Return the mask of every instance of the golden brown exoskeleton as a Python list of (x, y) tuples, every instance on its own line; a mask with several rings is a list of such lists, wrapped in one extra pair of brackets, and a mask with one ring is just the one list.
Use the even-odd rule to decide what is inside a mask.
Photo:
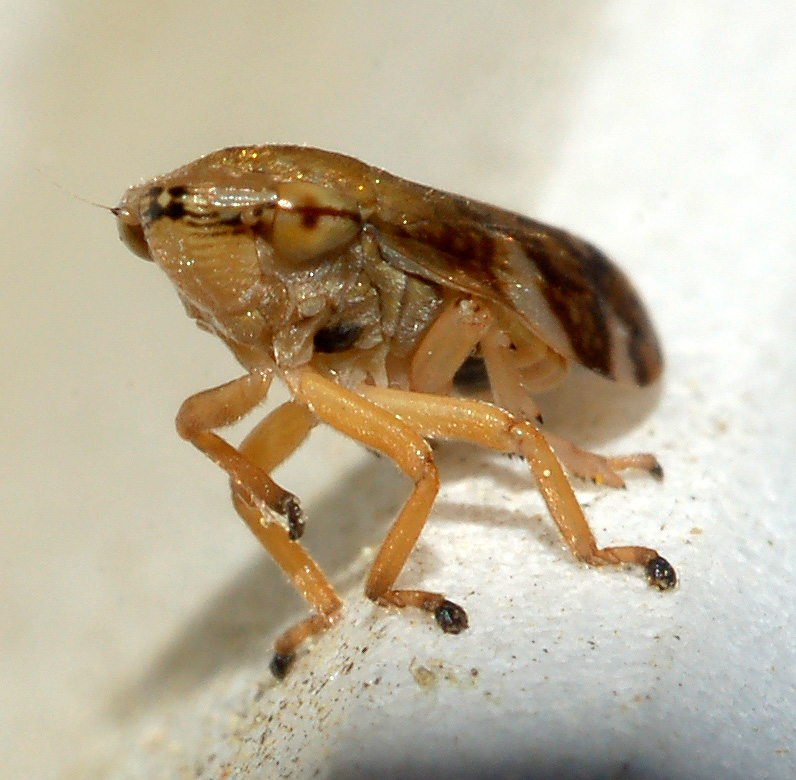
[[(525, 457), (565, 542), (578, 559), (592, 565), (631, 563), (643, 566), (651, 582), (663, 590), (676, 584), (674, 568), (653, 549), (637, 546), (599, 548), (562, 467), (562, 461), (574, 474), (621, 487), (620, 469), (641, 468), (660, 478), (662, 469), (650, 454), (601, 458), (544, 431), (532, 394), (560, 383), (573, 363), (616, 381), (648, 386), (661, 374), (661, 357), (655, 333), (640, 301), (624, 275), (594, 247), (561, 230), (488, 205), (406, 181), (344, 155), (294, 145), (226, 148), (129, 190), (115, 210), (122, 239), (137, 255), (156, 262), (170, 277), (189, 315), (227, 344), (247, 372), (242, 377), (186, 399), (177, 416), (177, 430), (229, 474), (235, 508), (310, 605), (313, 614), (277, 638), (271, 671), (282, 677), (303, 640), (329, 627), (343, 605), (322, 572), (298, 542), (305, 524), (297, 498), (270, 479), (269, 473), (297, 448), (317, 422), (323, 422), (393, 459), (415, 486), (377, 554), (365, 586), (366, 596), (381, 605), (414, 606), (432, 613), (445, 632), (457, 633), (468, 626), (465, 610), (436, 593), (392, 588), (422, 529), (438, 490), (438, 474), (427, 438), (457, 439)], [(244, 416), (265, 399), (274, 374), (286, 381), (294, 399), (273, 410), (236, 449), (212, 431)], [(463, 379), (474, 374), (486, 382), (492, 403), (462, 396)]]

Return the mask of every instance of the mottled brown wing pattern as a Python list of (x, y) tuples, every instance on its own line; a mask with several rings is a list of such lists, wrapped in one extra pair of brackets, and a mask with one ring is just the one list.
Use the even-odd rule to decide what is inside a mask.
[[(657, 380), (663, 368), (662, 352), (653, 326), (640, 298), (626, 276), (598, 248), (562, 230), (511, 212), (449, 193), (437, 193), (445, 198), (435, 203), (435, 220), (380, 220), (377, 214), (373, 220), (388, 247), (402, 246), (391, 261), (401, 263), (404, 271), (425, 274), (428, 279), (490, 299), (499, 307), (513, 301), (516, 312), (542, 340), (557, 341), (544, 317), (552, 312), (565, 337), (568, 358), (576, 359), (583, 366), (611, 379), (645, 386)], [(537, 289), (550, 311), (529, 302)], [(418, 186), (402, 181), (403, 186)], [(517, 284), (525, 288), (518, 292)]]
[(632, 368), (632, 379), (642, 387), (655, 381), (662, 372), (662, 354), (652, 323), (640, 299), (625, 275), (596, 247), (559, 229), (545, 228), (545, 239), (539, 238), (538, 223), (533, 223), (537, 230), (530, 236), (519, 233), (511, 234), (521, 245), (528, 259), (539, 272), (542, 291), (547, 302), (566, 332), (575, 355), (584, 366), (613, 379), (620, 378), (617, 362), (619, 353), (626, 355)]

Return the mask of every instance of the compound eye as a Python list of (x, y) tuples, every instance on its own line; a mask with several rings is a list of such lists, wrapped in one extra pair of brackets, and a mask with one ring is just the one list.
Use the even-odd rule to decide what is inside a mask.
[(280, 185), (277, 190), (278, 199), (275, 205), (271, 241), (275, 254), (283, 260), (297, 263), (316, 259), (351, 242), (359, 232), (359, 216), (356, 204), (340, 196), (337, 192), (322, 186), (304, 182), (293, 182)]
[(152, 261), (152, 259), (140, 220), (134, 217), (129, 207), (126, 205), (126, 199), (117, 207), (111, 210), (116, 217), (118, 233), (121, 240), (133, 253), (146, 260)]

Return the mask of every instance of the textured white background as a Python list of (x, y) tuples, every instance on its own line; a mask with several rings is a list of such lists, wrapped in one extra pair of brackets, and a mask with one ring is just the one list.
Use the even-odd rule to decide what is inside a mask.
[[(796, 6), (789, 0), (755, 5), (715, 0), (459, 3), (177, 2), (173, 3), (11, 2), (0, 3), (0, 237), (0, 329), (4, 344), (0, 382), (0, 773), (10, 778), (103, 777), (335, 777), (791, 778), (796, 775), (795, 613), (796, 289)], [(312, 520), (305, 540), (347, 597), (345, 619), (300, 660), (285, 685), (273, 685), (267, 670), (271, 638), (303, 608), (231, 510), (223, 477), (174, 434), (172, 416), (185, 395), (232, 377), (237, 369), (223, 348), (191, 326), (164, 277), (120, 247), (111, 218), (53, 185), (110, 205), (135, 180), (165, 171), (224, 144), (305, 142), (350, 153), (407, 177), (493, 201), (573, 229), (607, 248), (638, 283), (659, 325), (668, 356), (667, 384), (657, 413), (608, 451), (653, 450), (666, 466), (664, 484), (634, 478), (623, 493), (578, 486), (600, 541), (655, 544), (677, 567), (683, 584), (672, 595), (653, 592), (634, 571), (587, 571), (565, 553), (522, 466), (455, 446), (439, 453), (446, 486), (402, 582), (441, 589), (468, 608), (472, 629), (458, 637), (444, 636), (425, 618), (376, 610), (359, 595), (369, 556), (408, 488), (389, 465), (320, 430), (279, 476), (301, 495)]]

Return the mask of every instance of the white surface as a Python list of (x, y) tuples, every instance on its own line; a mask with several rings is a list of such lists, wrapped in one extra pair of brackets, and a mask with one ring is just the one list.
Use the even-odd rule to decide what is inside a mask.
[[(362, 777), (793, 777), (795, 707), (794, 620), (795, 279), (796, 10), (791, 2), (629, 2), (459, 4), (375, 3), (102, 3), (3, 3), (2, 8), (2, 323), (2, 580), (0, 584), (0, 752), (7, 777), (222, 777)], [(319, 433), (280, 474), (303, 498), (311, 518), (306, 540), (348, 598), (344, 620), (304, 655), (282, 687), (269, 680), (270, 641), (302, 608), (228, 506), (224, 479), (173, 433), (172, 416), (185, 395), (234, 375), (232, 358), (188, 323), (165, 279), (119, 246), (111, 218), (50, 185), (49, 178), (90, 199), (113, 204), (127, 185), (229, 143), (300, 141), (344, 151), (411, 178), (506, 205), (578, 231), (606, 248), (637, 281), (659, 325), (668, 356), (667, 386), (658, 412), (609, 451), (653, 450), (667, 469), (663, 485), (635, 478), (625, 492), (578, 487), (600, 541), (655, 544), (677, 567), (683, 583), (675, 594), (656, 594), (632, 571), (591, 571), (574, 564), (556, 537), (523, 467), (456, 447), (440, 452), (445, 488), (402, 582), (443, 590), (468, 608), (472, 628), (460, 637), (442, 636), (427, 619), (375, 609), (359, 595), (369, 553), (407, 490), (385, 461), (373, 461), (337, 438)]]

